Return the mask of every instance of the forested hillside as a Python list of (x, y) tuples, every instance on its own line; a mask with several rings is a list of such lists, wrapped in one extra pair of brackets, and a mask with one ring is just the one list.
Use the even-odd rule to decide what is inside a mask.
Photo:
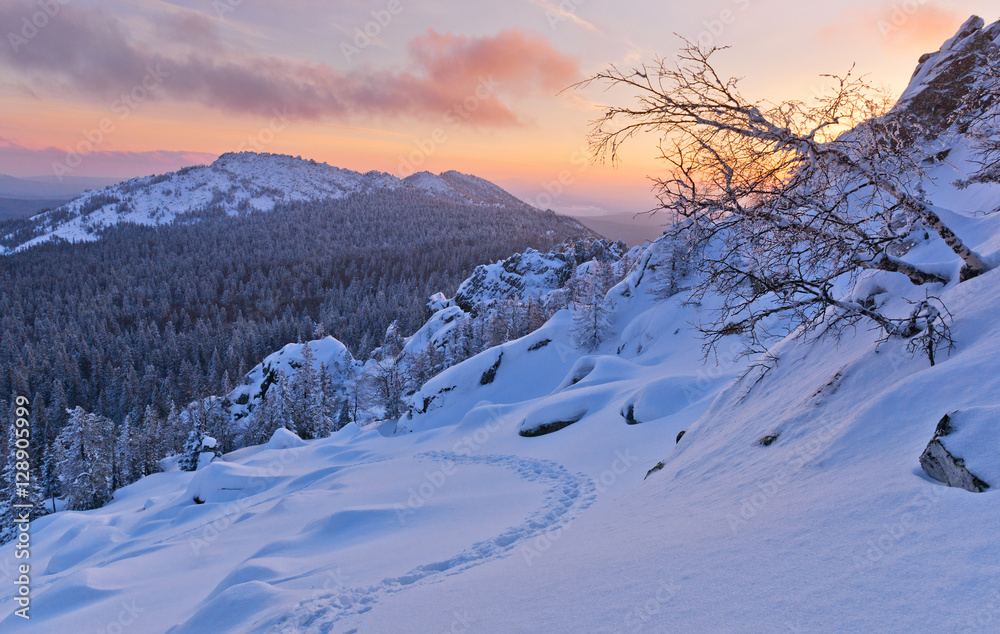
[(409, 187), (360, 193), (334, 200), (280, 204), (272, 210), (231, 216), (216, 208), (186, 216), (167, 226), (151, 227), (123, 224), (105, 229), (99, 241), (77, 244), (51, 242), (0, 259), (0, 395), (27, 395), (34, 403), (35, 421), (49, 445), (68, 418), (66, 409), (78, 406), (120, 424), (130, 412), (140, 425), (147, 411), (158, 419), (201, 396), (225, 393), (267, 354), (290, 341), (306, 341), (330, 333), (362, 355), (379, 343), (389, 324), (395, 321), (405, 334), (422, 324), (427, 296), (442, 291), (451, 294), (479, 263), (491, 262), (527, 247), (543, 248), (590, 233), (574, 221), (520, 206), (473, 205)]

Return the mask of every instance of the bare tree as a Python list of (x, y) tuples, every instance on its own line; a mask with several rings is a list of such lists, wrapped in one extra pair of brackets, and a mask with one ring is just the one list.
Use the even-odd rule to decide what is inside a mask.
[(403, 396), (415, 386), (408, 363), (402, 362), (402, 357), (396, 358), (386, 356), (374, 362), (374, 366), (366, 379), (369, 392), (376, 405), (383, 407), (385, 420), (399, 418), (402, 414), (404, 409)]
[(979, 107), (968, 113), (969, 123), (969, 136), (975, 140), (973, 161), (979, 165), (979, 169), (967, 179), (958, 181), (958, 186), (963, 187), (977, 183), (1000, 182), (1000, 108), (990, 106), (997, 104), (997, 96), (1000, 92), (1000, 71), (995, 63), (978, 66), (973, 74), (975, 84), (970, 96), (973, 103)]
[(706, 49), (688, 42), (673, 64), (663, 60), (625, 72), (613, 67), (588, 79), (638, 93), (635, 105), (608, 108), (595, 125), (591, 140), (596, 157), (616, 161), (621, 144), (638, 134), (649, 131), (660, 135), (661, 157), (668, 166), (667, 176), (655, 179), (660, 209), (671, 213), (676, 222), (670, 232), (695, 248), (698, 277), (692, 292), (696, 301), (712, 291), (724, 298), (711, 323), (702, 326), (710, 351), (725, 335), (740, 334), (748, 341), (747, 352), (763, 352), (770, 334), (836, 334), (863, 321), (874, 324), (885, 336), (911, 338), (913, 347), (925, 350), (933, 363), (935, 350), (951, 345), (946, 310), (928, 289), (903, 312), (885, 309), (876, 288), (869, 297), (851, 298), (849, 291), (867, 270), (902, 273), (914, 287), (934, 289), (949, 282), (949, 272), (922, 267), (903, 259), (910, 246), (934, 233), (961, 259), (960, 281), (972, 278), (987, 270), (982, 258), (949, 229), (942, 217), (950, 215), (927, 199), (919, 185), (924, 177), (917, 154), (912, 151), (913, 131), (890, 114), (891, 99), (851, 72), (842, 77), (828, 76), (834, 89), (813, 103), (751, 101), (740, 94), (737, 78), (723, 79), (710, 62), (717, 48)]

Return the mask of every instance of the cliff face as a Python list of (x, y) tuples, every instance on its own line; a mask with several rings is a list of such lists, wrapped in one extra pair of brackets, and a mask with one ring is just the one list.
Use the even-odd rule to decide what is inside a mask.
[(896, 116), (903, 117), (906, 124), (914, 127), (921, 137), (934, 138), (954, 127), (958, 133), (963, 134), (968, 131), (971, 122), (993, 110), (997, 102), (997, 82), (1000, 77), (1000, 20), (986, 27), (983, 19), (973, 15), (964, 23), (955, 36), (945, 42), (939, 51), (922, 56), (909, 84), (893, 110)]

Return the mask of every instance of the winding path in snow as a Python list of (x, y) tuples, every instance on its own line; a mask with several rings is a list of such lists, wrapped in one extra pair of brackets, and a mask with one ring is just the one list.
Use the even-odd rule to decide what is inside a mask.
[(554, 461), (505, 455), (468, 456), (447, 452), (436, 451), (420, 454), (415, 457), (436, 461), (450, 461), (456, 464), (474, 464), (508, 469), (526, 481), (541, 483), (546, 489), (543, 505), (519, 523), (488, 539), (478, 542), (449, 558), (419, 566), (398, 577), (386, 578), (375, 584), (360, 587), (332, 589), (309, 599), (279, 616), (266, 618), (252, 627), (253, 632), (329, 632), (336, 623), (346, 617), (367, 612), (381, 599), (420, 584), (432, 582), (506, 556), (519, 547), (527, 547), (530, 540), (564, 528), (593, 503), (597, 496), (596, 486), (590, 478), (580, 473), (573, 473)]

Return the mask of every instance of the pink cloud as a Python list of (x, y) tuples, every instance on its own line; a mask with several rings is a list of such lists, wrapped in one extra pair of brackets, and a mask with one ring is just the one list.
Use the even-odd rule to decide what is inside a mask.
[[(17, 47), (0, 45), (0, 63), (20, 75), (33, 91), (49, 90), (63, 96), (76, 95), (105, 100), (110, 104), (140, 87), (152, 71), (162, 79), (143, 98), (192, 103), (233, 113), (271, 116), (276, 109), (300, 118), (354, 120), (376, 117), (407, 117), (436, 120), (455, 115), (479, 126), (515, 125), (520, 121), (508, 99), (539, 93), (553, 94), (579, 78), (579, 61), (557, 50), (543, 36), (510, 28), (493, 36), (472, 37), (430, 32), (409, 42), (410, 63), (398, 68), (342, 70), (305, 60), (256, 55), (222, 46), (208, 22), (190, 18), (179, 28), (170, 28), (170, 42), (151, 47), (134, 41), (123, 25), (104, 12), (67, 5), (31, 39)], [(0, 7), (0, 24), (18, 24), (21, 14), (34, 5), (10, 3)]]
[(844, 9), (834, 22), (818, 31), (826, 40), (840, 40), (854, 38), (860, 32), (873, 32), (878, 34), (884, 48), (895, 49), (901, 46), (921, 50), (937, 50), (944, 41), (952, 36), (966, 17), (951, 9), (941, 7), (934, 4), (898, 1), (884, 3), (872, 7)]

